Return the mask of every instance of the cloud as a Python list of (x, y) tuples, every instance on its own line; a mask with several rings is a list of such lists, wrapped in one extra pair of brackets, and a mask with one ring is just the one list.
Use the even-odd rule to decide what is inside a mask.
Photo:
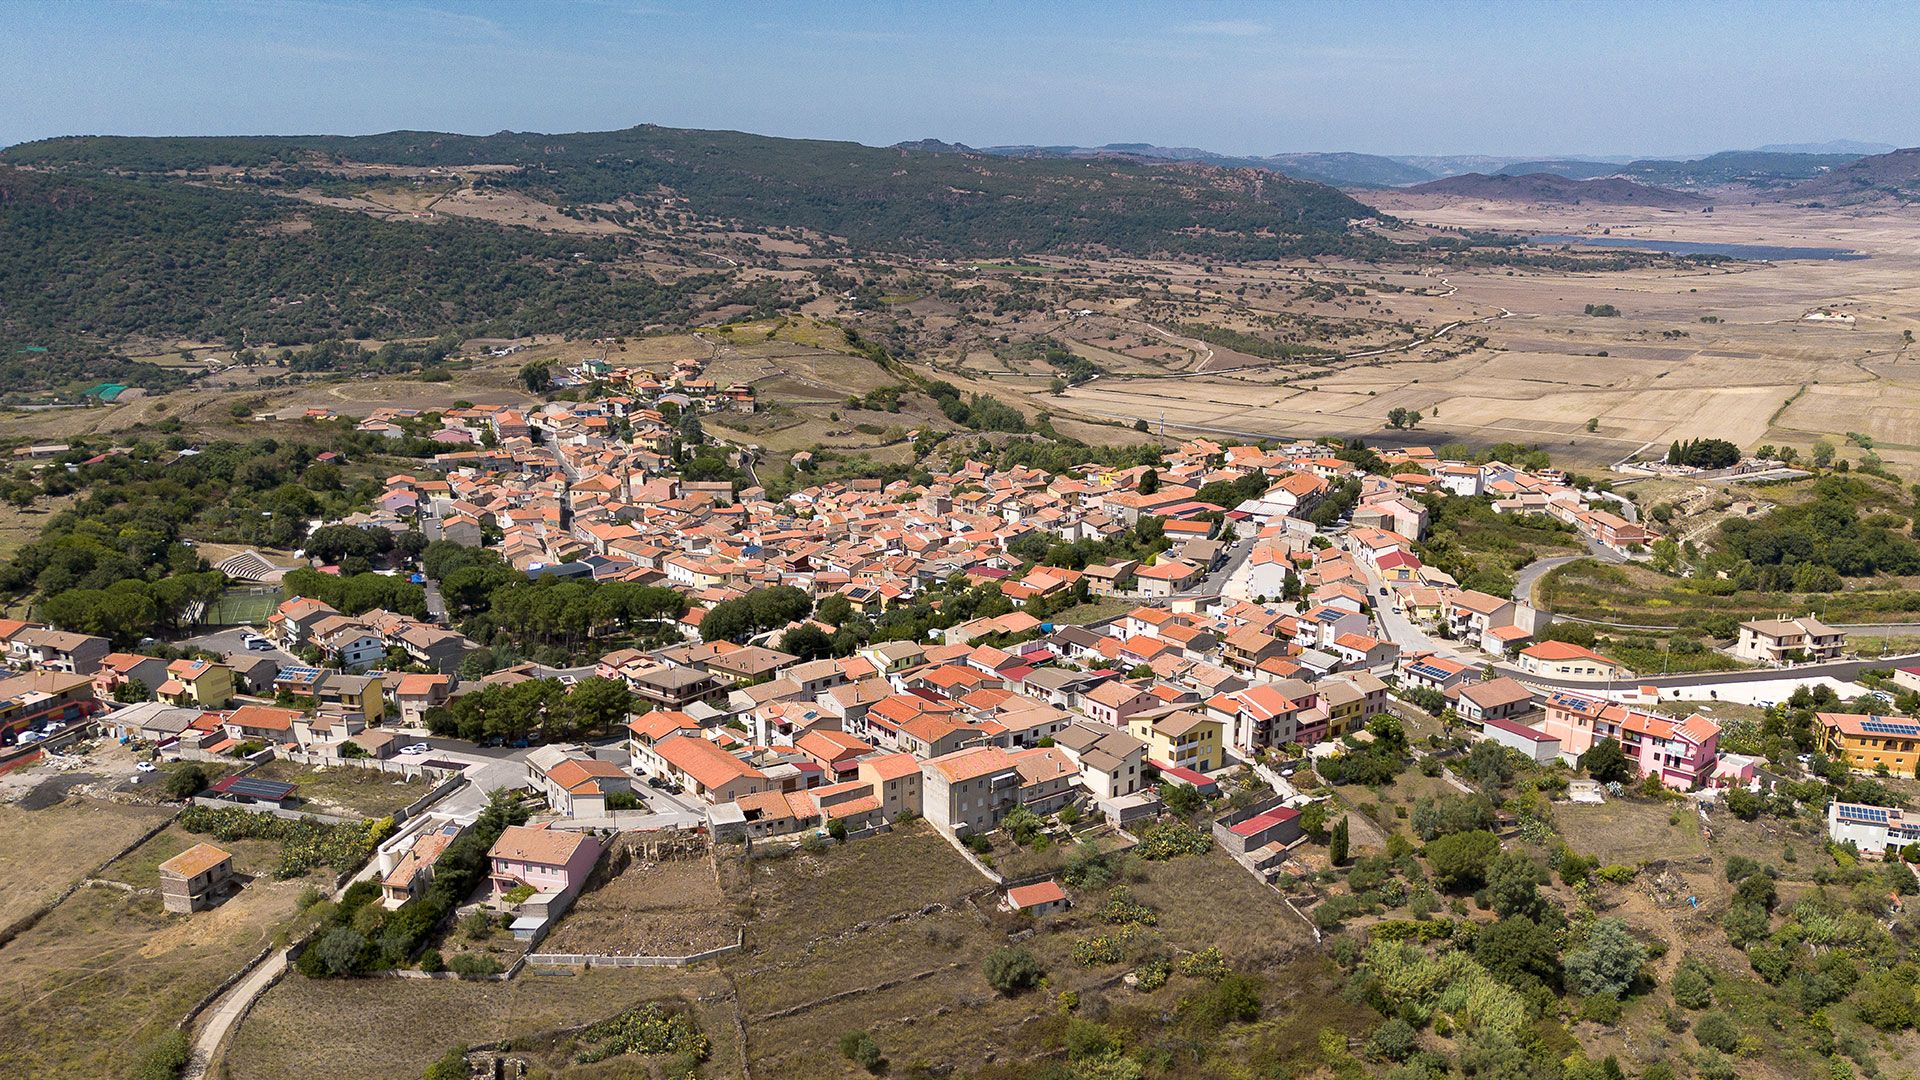
[(1226, 37), (1256, 37), (1266, 35), (1270, 30), (1269, 25), (1253, 20), (1229, 19), (1190, 22), (1180, 25), (1177, 29), (1181, 33), (1199, 36)]

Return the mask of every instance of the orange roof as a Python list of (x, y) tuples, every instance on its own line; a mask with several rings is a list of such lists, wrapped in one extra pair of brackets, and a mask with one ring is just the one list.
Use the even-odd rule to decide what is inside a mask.
[(592, 837), (584, 833), (552, 830), (542, 826), (508, 826), (488, 852), (489, 858), (554, 866), (563, 865), (570, 861), (583, 844), (592, 842)]
[(630, 721), (627, 727), (634, 734), (653, 741), (657, 741), (682, 730), (698, 731), (700, 725), (686, 713), (674, 710), (655, 710)]
[(249, 704), (235, 710), (227, 717), (226, 722), (237, 727), (271, 731), (291, 731), (294, 721), (305, 715), (299, 710), (253, 704)]
[(1064, 902), (1067, 898), (1063, 889), (1053, 880), (1008, 889), (1007, 896), (1010, 903), (1014, 908), (1025, 908), (1048, 903)]
[(1548, 641), (1538, 643), (1523, 650), (1520, 655), (1548, 662), (1557, 662), (1581, 659), (1589, 659), (1617, 667), (1617, 662), (1596, 652), (1569, 642)]
[(876, 779), (883, 781), (891, 781), (917, 774), (920, 770), (920, 760), (907, 753), (898, 753), (863, 759), (860, 763), (860, 769), (863, 773), (871, 770)]
[(198, 843), (160, 864), (158, 869), (163, 873), (175, 874), (190, 879), (214, 868), (231, 857), (230, 853), (207, 843)]
[(668, 763), (691, 777), (703, 787), (714, 789), (741, 779), (764, 779), (763, 774), (709, 740), (683, 735), (676, 735), (657, 744), (656, 751)]

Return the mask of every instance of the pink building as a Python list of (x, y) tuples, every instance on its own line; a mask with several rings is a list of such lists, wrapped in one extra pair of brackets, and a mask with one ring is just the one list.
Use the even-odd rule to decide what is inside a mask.
[(550, 830), (544, 825), (532, 826), (508, 826), (489, 851), (490, 877), (495, 897), (524, 884), (541, 894), (558, 893), (571, 894), (583, 886), (601, 854), (601, 843), (588, 833)]
[(1658, 774), (1666, 785), (1688, 791), (1710, 780), (1715, 774), (1720, 727), (1697, 713), (1681, 721), (1616, 703), (1562, 691), (1548, 696), (1542, 731), (1560, 740), (1562, 758), (1576, 762), (1597, 740), (1611, 738), (1619, 742), (1640, 775)]

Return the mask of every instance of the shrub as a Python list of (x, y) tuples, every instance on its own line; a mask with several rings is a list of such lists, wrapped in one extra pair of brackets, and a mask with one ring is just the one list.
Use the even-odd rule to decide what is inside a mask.
[(1231, 972), (1217, 981), (1207, 991), (1182, 1000), (1181, 1011), (1188, 1013), (1202, 1029), (1217, 1030), (1229, 1023), (1258, 1020), (1261, 1012), (1262, 985), (1257, 978), (1242, 972)]
[(1740, 1038), (1739, 1028), (1727, 1014), (1715, 1010), (1702, 1015), (1694, 1026), (1694, 1036), (1702, 1046), (1710, 1047), (1725, 1053), (1731, 1053), (1738, 1049)]
[(1129, 888), (1122, 886), (1113, 890), (1101, 912), (1101, 920), (1112, 925), (1124, 925), (1128, 924), (1153, 925), (1157, 922), (1157, 912), (1150, 907), (1137, 901)]
[(1393, 1016), (1377, 1027), (1367, 1043), (1367, 1053), (1377, 1058), (1395, 1061), (1403, 1060), (1414, 1049), (1417, 1033), (1410, 1023)]
[(575, 1056), (579, 1063), (590, 1064), (621, 1055), (676, 1055), (678, 1060), (669, 1065), (668, 1074), (676, 1076), (692, 1075), (711, 1052), (711, 1040), (700, 1031), (688, 1011), (669, 1008), (658, 1003), (650, 1003), (626, 1011), (610, 1019), (594, 1024), (581, 1033), (580, 1040), (590, 1045)]
[(1171, 974), (1172, 966), (1166, 959), (1156, 957), (1144, 961), (1135, 968), (1136, 981), (1135, 988), (1141, 992), (1151, 992), (1165, 985)]
[(999, 992), (1010, 996), (1038, 984), (1045, 974), (1044, 969), (1032, 953), (1023, 948), (1011, 947), (997, 950), (986, 958), (983, 965), (984, 974), (989, 985)]
[(473, 979), (500, 974), (504, 969), (498, 958), (482, 953), (464, 952), (457, 955), (448, 964), (449, 969), (463, 979)]
[(1211, 849), (1212, 839), (1207, 833), (1181, 822), (1161, 821), (1148, 826), (1141, 834), (1139, 843), (1134, 850), (1143, 858), (1156, 861), (1170, 859), (1185, 855), (1203, 854)]
[(168, 795), (176, 800), (185, 800), (197, 794), (208, 786), (208, 778), (205, 769), (198, 764), (187, 764), (172, 771), (167, 778), (165, 788)]
[(175, 1030), (168, 1033), (144, 1053), (134, 1067), (132, 1075), (133, 1080), (176, 1080), (189, 1061), (191, 1049), (189, 1037), (184, 1031)]
[(1211, 946), (1182, 958), (1177, 965), (1180, 974), (1194, 978), (1217, 979), (1227, 974), (1229, 970), (1222, 954), (1217, 947)]
[(427, 973), (437, 973), (445, 970), (446, 966), (444, 958), (438, 949), (428, 948), (422, 955), (419, 962), (420, 970)]
[(1689, 961), (1681, 963), (1672, 981), (1671, 989), (1676, 1004), (1689, 1009), (1704, 1009), (1713, 1003), (1711, 982), (1704, 970), (1697, 964)]
[(868, 1032), (860, 1029), (844, 1033), (839, 1040), (839, 1050), (845, 1058), (871, 1073), (879, 1072), (883, 1059), (877, 1044)]
[(1624, 922), (1616, 917), (1596, 921), (1589, 931), (1586, 942), (1566, 955), (1564, 966), (1568, 986), (1576, 992), (1588, 995), (1619, 995), (1631, 987), (1647, 954), (1644, 946), (1631, 935)]
[(1118, 963), (1123, 956), (1119, 941), (1111, 936), (1102, 934), (1079, 939), (1072, 943), (1070, 954), (1074, 961), (1082, 966), (1088, 967), (1106, 964)]
[(467, 1048), (463, 1045), (454, 1048), (428, 1068), (423, 1074), (423, 1080), (468, 1080), (471, 1074), (466, 1058)]

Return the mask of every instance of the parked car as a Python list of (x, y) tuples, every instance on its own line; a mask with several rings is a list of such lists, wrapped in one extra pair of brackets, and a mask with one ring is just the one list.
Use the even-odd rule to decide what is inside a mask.
[(398, 753), (405, 755), (420, 755), (429, 752), (432, 748), (430, 744), (422, 743), (416, 743), (405, 746)]
[(144, 761), (139, 761), (136, 766), (139, 771), (145, 773), (151, 773), (156, 771), (156, 767), (152, 762)]

